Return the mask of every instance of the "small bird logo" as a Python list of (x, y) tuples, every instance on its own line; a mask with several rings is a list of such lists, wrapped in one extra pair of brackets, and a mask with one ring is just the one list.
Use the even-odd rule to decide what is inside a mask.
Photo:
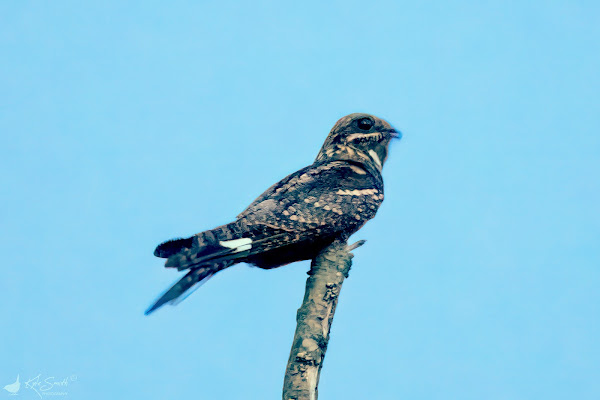
[(18, 391), (20, 390), (20, 386), (19, 375), (18, 375), (15, 382), (11, 384), (4, 386), (4, 389), (13, 395), (17, 395)]

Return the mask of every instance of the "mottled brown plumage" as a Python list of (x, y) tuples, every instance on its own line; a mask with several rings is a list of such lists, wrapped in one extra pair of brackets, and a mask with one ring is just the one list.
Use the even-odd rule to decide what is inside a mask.
[(318, 251), (338, 238), (346, 239), (355, 232), (374, 216), (384, 198), (381, 170), (386, 159), (390, 140), (400, 135), (386, 121), (367, 114), (351, 114), (339, 120), (330, 132), (314, 163), (286, 177), (268, 189), (240, 214), (234, 222), (200, 233), (189, 238), (168, 241), (156, 247), (155, 256), (167, 258), (166, 267), (189, 271), (184, 277), (168, 290), (147, 310), (147, 314), (166, 303), (177, 304), (195, 288), (219, 271), (236, 263), (244, 262), (266, 269), (277, 267), (291, 262), (314, 258)]

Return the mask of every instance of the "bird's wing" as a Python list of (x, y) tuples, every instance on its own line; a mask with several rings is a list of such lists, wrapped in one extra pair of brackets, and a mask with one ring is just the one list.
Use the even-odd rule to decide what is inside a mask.
[[(234, 223), (195, 235), (201, 239), (202, 246), (185, 246), (175, 253), (169, 255), (165, 266), (181, 270), (200, 267), (218, 262), (237, 262), (251, 256), (295, 243), (310, 241), (316, 238), (326, 238), (346, 233), (350, 235), (374, 216), (383, 199), (383, 189), (369, 173), (357, 166), (346, 162), (336, 161), (318, 164), (314, 164), (287, 177), (269, 189), (247, 208)], [(218, 230), (225, 227), (227, 232), (232, 233), (226, 238), (216, 238)], [(176, 244), (182, 241), (193, 243), (194, 239), (179, 239)], [(173, 243), (167, 242), (166, 247), (173, 247)], [(207, 234), (211, 234), (212, 239), (208, 240)]]
[(201, 268), (194, 268), (181, 278), (167, 290), (158, 297), (152, 305), (145, 311), (145, 315), (148, 315), (163, 305), (167, 303), (174, 305), (178, 304), (186, 298), (219, 270), (218, 268)]
[(287, 176), (271, 186), (257, 198), (243, 211), (237, 216), (237, 220), (241, 218), (254, 209), (256, 205), (273, 196), (274, 193), (279, 192), (289, 186), (293, 182), (297, 181), (298, 177), (314, 167), (312, 164), (295, 172)]
[(374, 216), (383, 199), (383, 188), (373, 176), (358, 165), (342, 161), (329, 162), (314, 164), (289, 176), (270, 188), (254, 202), (239, 216), (239, 220), (249, 226), (256, 225), (264, 225), (275, 229), (297, 233), (305, 232), (311, 235), (327, 235), (353, 228), (357, 229)]

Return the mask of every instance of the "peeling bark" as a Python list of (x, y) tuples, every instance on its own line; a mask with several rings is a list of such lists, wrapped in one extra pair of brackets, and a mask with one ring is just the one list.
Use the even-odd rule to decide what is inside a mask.
[(353, 256), (350, 251), (362, 245), (365, 241), (360, 241), (348, 247), (346, 241), (336, 241), (329, 246), (323, 249), (312, 262), (307, 281), (305, 295), (303, 302), (297, 313), (297, 326), (294, 337), (286, 371), (283, 390), (283, 400), (316, 400), (318, 396), (318, 385), (321, 370), (330, 335), (330, 330), (343, 281), (347, 277), (352, 263), (351, 260)]

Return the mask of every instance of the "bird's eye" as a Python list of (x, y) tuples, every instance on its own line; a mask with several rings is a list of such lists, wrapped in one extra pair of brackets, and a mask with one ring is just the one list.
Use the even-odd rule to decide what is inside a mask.
[(363, 118), (358, 121), (358, 125), (359, 129), (364, 130), (368, 130), (373, 126), (373, 122), (371, 119), (367, 118)]

